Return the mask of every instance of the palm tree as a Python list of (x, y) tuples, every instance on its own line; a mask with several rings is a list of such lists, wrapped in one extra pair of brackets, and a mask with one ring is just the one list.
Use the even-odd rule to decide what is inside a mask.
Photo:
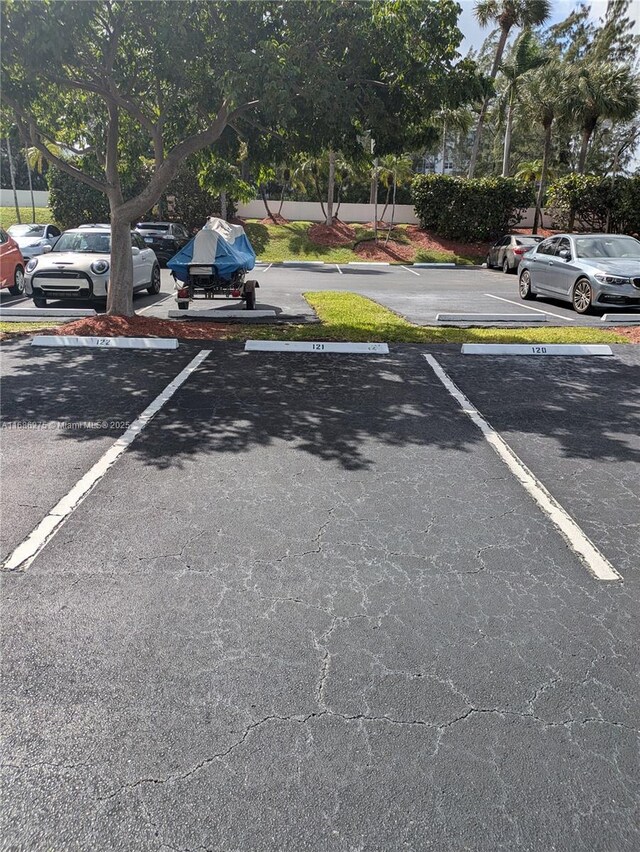
[(507, 85), (502, 97), (502, 105), (506, 107), (506, 118), (504, 142), (502, 176), (507, 178), (509, 174), (512, 131), (515, 108), (519, 98), (521, 86), (528, 73), (545, 64), (550, 59), (542, 51), (540, 44), (530, 30), (526, 29), (521, 34), (514, 44), (507, 61), (500, 66), (500, 70), (506, 79)]
[[(485, 27), (492, 23), (497, 24), (500, 32), (490, 76), (491, 82), (496, 78), (510, 31), (515, 27), (532, 27), (543, 23), (549, 17), (551, 6), (550, 0), (477, 0), (475, 7), (475, 16), (481, 26)], [(484, 124), (490, 98), (485, 96), (478, 120), (471, 156), (469, 168), (469, 178), (474, 176)]]
[(544, 144), (542, 164), (534, 218), (533, 233), (537, 233), (538, 226), (541, 222), (541, 213), (549, 167), (554, 123), (565, 116), (568, 110), (568, 93), (573, 83), (573, 77), (570, 67), (554, 59), (530, 75), (523, 101), (525, 111), (529, 119), (541, 126), (544, 132)]
[(571, 111), (573, 118), (577, 121), (581, 134), (581, 144), (577, 170), (579, 174), (584, 174), (589, 143), (599, 121), (605, 119), (624, 121), (633, 117), (639, 108), (638, 80), (628, 66), (619, 66), (606, 62), (590, 62), (587, 58), (578, 69), (576, 86), (571, 97)]

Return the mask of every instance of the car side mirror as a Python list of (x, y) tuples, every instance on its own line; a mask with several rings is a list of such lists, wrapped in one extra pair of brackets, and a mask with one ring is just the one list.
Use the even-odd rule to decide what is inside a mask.
[(562, 259), (566, 261), (570, 260), (571, 258), (571, 252), (567, 249), (563, 249), (559, 251), (558, 256)]
[(134, 257), (140, 254), (140, 249), (136, 246), (132, 246), (132, 254)]
[(52, 251), (52, 246), (47, 244), (48, 245), (43, 246), (43, 252), (41, 253), (45, 254), (48, 253)]

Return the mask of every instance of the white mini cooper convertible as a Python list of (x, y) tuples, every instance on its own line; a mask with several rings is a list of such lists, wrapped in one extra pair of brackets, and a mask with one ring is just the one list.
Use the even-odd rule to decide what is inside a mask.
[[(27, 263), (25, 271), (25, 293), (32, 297), (36, 307), (45, 307), (48, 300), (61, 299), (86, 300), (99, 302), (106, 299), (110, 273), (110, 253), (111, 235), (109, 226), (88, 226), (66, 231), (61, 235), (52, 251), (46, 254), (35, 257)], [(147, 247), (139, 235), (133, 232), (131, 236), (133, 263), (133, 291), (147, 290), (151, 295), (160, 292), (161, 280), (160, 268), (154, 251)]]

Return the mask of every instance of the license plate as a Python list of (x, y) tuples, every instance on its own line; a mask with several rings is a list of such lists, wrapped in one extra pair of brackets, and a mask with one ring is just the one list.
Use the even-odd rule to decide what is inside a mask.
[(151, 237), (145, 237), (144, 240), (145, 242), (150, 244), (153, 242), (153, 238)]

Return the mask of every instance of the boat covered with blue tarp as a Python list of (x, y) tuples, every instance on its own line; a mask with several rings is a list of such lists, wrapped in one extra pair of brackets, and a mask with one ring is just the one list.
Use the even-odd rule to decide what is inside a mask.
[(187, 282), (195, 266), (204, 269), (208, 266), (211, 273), (223, 281), (233, 281), (239, 272), (247, 272), (255, 267), (256, 255), (242, 226), (230, 224), (222, 219), (210, 217), (202, 230), (174, 256), (168, 261), (167, 266), (179, 281)]

